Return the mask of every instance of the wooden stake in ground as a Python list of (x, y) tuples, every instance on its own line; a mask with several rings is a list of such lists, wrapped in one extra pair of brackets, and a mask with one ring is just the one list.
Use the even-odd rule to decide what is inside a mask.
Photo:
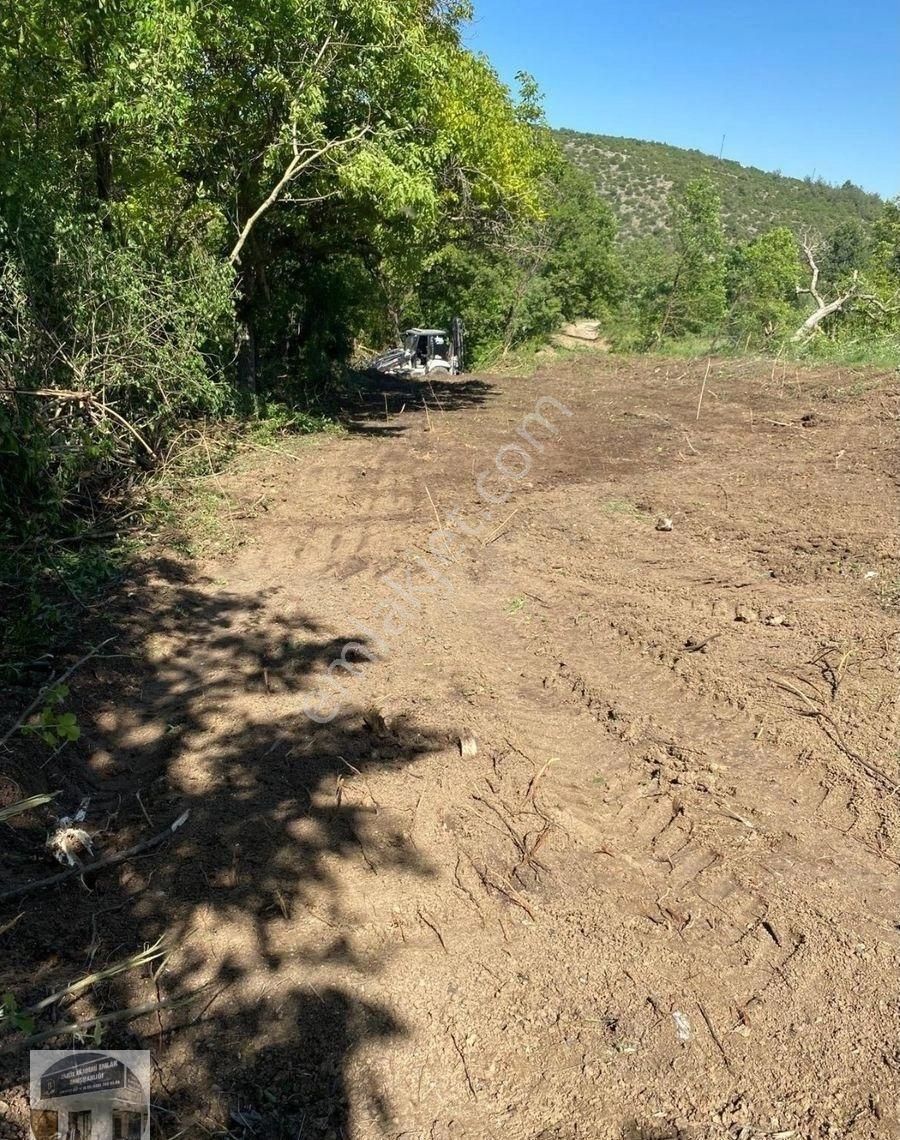
[(711, 357), (707, 363), (706, 371), (704, 375), (697, 407), (696, 416), (696, 420), (699, 421), (701, 408), (705, 391), (707, 380), (711, 367)]
[(446, 536), (446, 529), (442, 522), (438, 511), (427, 484), (423, 484), (434, 514), (448, 558), (451, 562), (455, 561)]

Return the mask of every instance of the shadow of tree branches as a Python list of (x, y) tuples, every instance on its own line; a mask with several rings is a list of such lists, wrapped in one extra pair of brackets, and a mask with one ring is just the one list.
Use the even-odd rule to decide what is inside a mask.
[[(150, 1047), (154, 1052), (159, 1092), (158, 1135), (175, 1136), (192, 1119), (199, 1135), (349, 1137), (350, 1099), (345, 1076), (348, 1059), (363, 1042), (401, 1035), (405, 1029), (393, 1013), (340, 985), (313, 986), (310, 973), (321, 964), (342, 966), (361, 980), (379, 969), (378, 951), (359, 952), (352, 937), (353, 916), (343, 905), (343, 881), (349, 868), (372, 879), (397, 871), (425, 879), (433, 873), (393, 813), (381, 813), (365, 794), (344, 795), (345, 780), (363, 782), (368, 772), (406, 769), (427, 753), (447, 747), (449, 730), (400, 718), (388, 725), (354, 709), (321, 726), (302, 714), (302, 695), (348, 639), (323, 629), (288, 598), (229, 592), (193, 578), (178, 563), (157, 562), (88, 634), (92, 641), (115, 635), (117, 656), (87, 661), (77, 687), (84, 736), (44, 767), (45, 784), (65, 789), (58, 807), (70, 810), (81, 795), (91, 795), (89, 822), (101, 854), (120, 850), (161, 829), (187, 809), (189, 820), (165, 845), (125, 864), (29, 897), (26, 907), (0, 906), (0, 927), (21, 908), (14, 941), (0, 935), (0, 989), (13, 989), (21, 1006), (164, 936), (173, 951), (160, 975), (127, 973), (104, 982), (54, 1015), (59, 1025), (167, 997), (200, 994), (185, 1008), (110, 1027), (101, 1040), (106, 1047)], [(16, 849), (31, 859), (1, 866), (11, 882), (35, 879), (49, 870), (42, 847), (49, 817), (34, 818), (17, 831)], [(391, 1108), (375, 1086), (355, 1089), (355, 1098), (374, 1119), (387, 1119)], [(23, 1055), (4, 1058), (3, 1086), (10, 1089), (23, 1080)], [(316, 940), (304, 937), (309, 915), (322, 930)]]

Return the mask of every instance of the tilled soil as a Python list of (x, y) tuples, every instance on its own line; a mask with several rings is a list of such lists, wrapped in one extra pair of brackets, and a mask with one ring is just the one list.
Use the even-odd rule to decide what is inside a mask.
[[(0, 985), (31, 998), (167, 934), (174, 949), (160, 977), (123, 975), (78, 1002), (61, 1020), (205, 989), (191, 1004), (110, 1029), (104, 1044), (145, 1045), (154, 1051), (159, 1135), (413, 1140), (900, 1137), (900, 893), (900, 389), (896, 375), (723, 362), (624, 361), (588, 354), (547, 365), (531, 378), (375, 385), (343, 436), (265, 451), (218, 479), (228, 552), (192, 562), (161, 557), (122, 589), (85, 640), (117, 639), (77, 675), (84, 738), (72, 752), (63, 806), (91, 791), (93, 828), (104, 853), (141, 841), (190, 807), (190, 819), (169, 843), (114, 870), (0, 907), (0, 924), (25, 913), (0, 939)], [(14, 882), (51, 870), (29, 864), (26, 822), (12, 847)], [(6, 1057), (8, 1120), (21, 1119), (20, 1058)]]

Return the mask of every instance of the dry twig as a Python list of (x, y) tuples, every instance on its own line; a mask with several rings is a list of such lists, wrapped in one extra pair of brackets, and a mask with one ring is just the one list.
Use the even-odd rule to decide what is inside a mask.
[(61, 883), (75, 876), (81, 876), (112, 867), (153, 849), (169, 838), (172, 833), (182, 826), (189, 816), (188, 809), (162, 832), (127, 849), (93, 862), (76, 866), (54, 875), (15, 887), (0, 893), (0, 903), (32, 893)]
[(707, 380), (711, 367), (711, 357), (707, 363), (706, 371), (704, 375), (698, 402), (696, 413), (696, 420), (699, 421), (701, 408), (706, 387)]

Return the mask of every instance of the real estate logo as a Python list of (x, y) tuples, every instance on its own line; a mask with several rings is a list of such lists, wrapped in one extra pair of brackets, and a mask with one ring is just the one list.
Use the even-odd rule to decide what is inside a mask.
[(30, 1140), (149, 1140), (150, 1080), (150, 1051), (32, 1050), (30, 1056)]

